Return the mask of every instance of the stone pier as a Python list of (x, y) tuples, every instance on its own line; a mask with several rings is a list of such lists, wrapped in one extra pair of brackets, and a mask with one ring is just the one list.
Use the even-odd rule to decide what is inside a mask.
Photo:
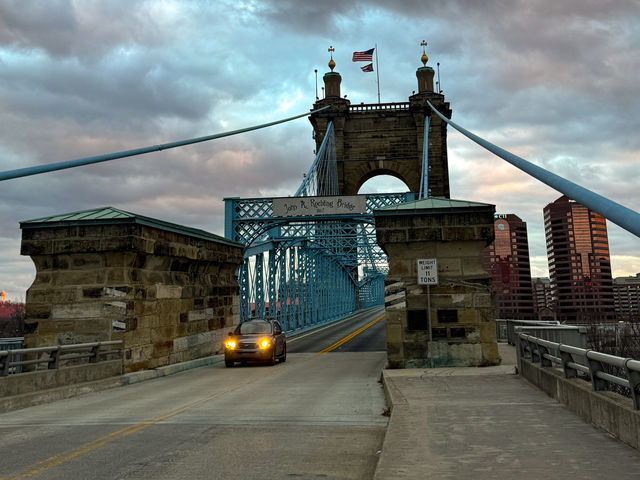
[(239, 321), (239, 293), (234, 271), (242, 261), (242, 246), (214, 234), (107, 207), (22, 222), (22, 254), (30, 256), (36, 267), (36, 278), (26, 294), (26, 322), (25, 345), (29, 347), (120, 339), (124, 341), (124, 371), (128, 372), (167, 365), (221, 352), (223, 338)]
[[(394, 368), (457, 366), (483, 366), (499, 364), (494, 312), (489, 274), (482, 267), (481, 252), (493, 239), (493, 216), (495, 209), (494, 205), (432, 197), (426, 199), (377, 210), (375, 214), (377, 242), (389, 257), (389, 272), (385, 290), (387, 313), (387, 344), (389, 367)], [(428, 287), (417, 283), (417, 259), (437, 259), (438, 284)]]

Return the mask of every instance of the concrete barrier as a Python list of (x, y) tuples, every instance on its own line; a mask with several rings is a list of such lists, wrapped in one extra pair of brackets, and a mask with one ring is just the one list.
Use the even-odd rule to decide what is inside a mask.
[(591, 383), (577, 378), (566, 379), (561, 369), (549, 368), (543, 368), (525, 359), (519, 358), (520, 375), (528, 381), (561, 403), (584, 419), (598, 428), (605, 431), (619, 440), (636, 449), (640, 449), (640, 411), (633, 410), (633, 403), (631, 399), (612, 392), (604, 391), (592, 391)]
[(122, 360), (118, 359), (92, 364), (80, 365), (51, 370), (43, 370), (0, 377), (0, 413), (23, 408), (81, 394), (122, 384)]
[(143, 370), (122, 375), (122, 363), (120, 359), (93, 364), (67, 367), (56, 370), (45, 370), (4, 377), (0, 377), (0, 413), (3, 413), (76, 396), (88, 393), (141, 382), (182, 372), (190, 369), (214, 365), (222, 363), (224, 359), (224, 355), (216, 355), (149, 370)]

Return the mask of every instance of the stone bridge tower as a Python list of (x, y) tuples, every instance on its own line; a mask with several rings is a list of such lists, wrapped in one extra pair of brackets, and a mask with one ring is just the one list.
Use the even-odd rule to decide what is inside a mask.
[(434, 70), (426, 65), (427, 55), (422, 55), (424, 66), (417, 69), (418, 91), (409, 97), (407, 102), (352, 105), (348, 99), (342, 97), (340, 89), (341, 75), (333, 70), (335, 64), (332, 59), (329, 65), (332, 70), (324, 75), (325, 97), (314, 104), (314, 110), (326, 106), (331, 107), (309, 117), (314, 129), (317, 150), (319, 149), (330, 121), (334, 122), (339, 194), (354, 196), (366, 181), (378, 175), (391, 175), (403, 181), (412, 192), (419, 193), (420, 184), (425, 116), (430, 117), (428, 187), (430, 196), (450, 198), (446, 136), (446, 123), (432, 113), (427, 101), (431, 102), (444, 116), (451, 118), (451, 110), (443, 95), (434, 91), (433, 84)]

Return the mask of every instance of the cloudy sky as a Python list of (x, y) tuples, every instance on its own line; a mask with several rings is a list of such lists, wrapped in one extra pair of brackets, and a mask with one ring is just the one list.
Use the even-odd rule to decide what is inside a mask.
[[(440, 63), (442, 88), (452, 108), (454, 121), (510, 151), (639, 212), (640, 135), (640, 4), (635, 0), (471, 0), (269, 1), (1, 0), (0, 11), (0, 171), (163, 143), (249, 126), (308, 111), (315, 98), (314, 68), (326, 73), (329, 44), (335, 47), (336, 70), (342, 74), (342, 91), (354, 103), (377, 101), (375, 74), (361, 72), (351, 53), (378, 45), (382, 102), (405, 101), (416, 87), (415, 69), (420, 66), (420, 40), (427, 39), (430, 64)], [(0, 183), (0, 285), (13, 299), (23, 298), (35, 271), (29, 258), (21, 257), (19, 221), (106, 205), (223, 234), (223, 197), (282, 196), (293, 194), (313, 160), (312, 128), (306, 119), (243, 135), (174, 150)], [(499, 213), (515, 213), (527, 221), (534, 276), (547, 275), (542, 208), (560, 195), (485, 151), (451, 129), (448, 138), (452, 197), (496, 204)], [(614, 276), (640, 273), (640, 239), (608, 223)], [(380, 178), (362, 190), (405, 190), (394, 181)]]

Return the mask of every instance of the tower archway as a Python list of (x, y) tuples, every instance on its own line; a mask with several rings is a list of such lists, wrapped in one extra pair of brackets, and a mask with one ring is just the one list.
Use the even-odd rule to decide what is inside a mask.
[(406, 192), (410, 191), (408, 186), (404, 180), (392, 172), (384, 171), (380, 171), (370, 174), (369, 177), (364, 180), (358, 189), (358, 194), (381, 193)]

